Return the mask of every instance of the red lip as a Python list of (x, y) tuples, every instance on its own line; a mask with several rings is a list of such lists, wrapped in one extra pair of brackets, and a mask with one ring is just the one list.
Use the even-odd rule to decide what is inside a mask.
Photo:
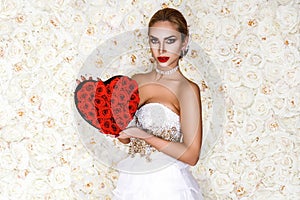
[(162, 57), (157, 57), (158, 61), (162, 63), (164, 63), (168, 61), (169, 59), (169, 57), (165, 57), (161, 56)]

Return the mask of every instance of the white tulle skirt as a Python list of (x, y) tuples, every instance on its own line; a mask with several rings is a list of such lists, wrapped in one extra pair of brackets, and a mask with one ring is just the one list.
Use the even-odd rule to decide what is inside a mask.
[(113, 200), (203, 200), (202, 194), (197, 182), (189, 170), (189, 165), (174, 159), (168, 156), (162, 155), (162, 152), (152, 156), (152, 161), (150, 162), (145, 161), (145, 158), (141, 158), (137, 157), (133, 158), (129, 157), (119, 163), (120, 173), (116, 188), (113, 192)]

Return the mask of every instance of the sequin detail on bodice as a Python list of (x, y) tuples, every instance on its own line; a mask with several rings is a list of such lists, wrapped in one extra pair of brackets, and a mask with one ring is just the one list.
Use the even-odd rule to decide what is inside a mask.
[[(148, 103), (139, 108), (135, 115), (135, 124), (138, 128), (142, 129), (148, 133), (164, 139), (170, 141), (177, 142), (181, 142), (182, 135), (180, 129), (180, 117), (174, 112), (169, 108), (162, 104), (158, 103)], [(133, 156), (138, 152), (141, 156), (145, 156), (147, 160), (151, 161), (150, 157), (151, 153), (157, 151), (155, 148), (148, 144), (143, 140), (135, 138), (131, 138), (129, 150), (129, 154)]]

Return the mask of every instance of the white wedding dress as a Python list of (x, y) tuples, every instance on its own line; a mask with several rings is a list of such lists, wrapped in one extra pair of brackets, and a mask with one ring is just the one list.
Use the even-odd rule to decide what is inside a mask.
[[(132, 137), (129, 150), (130, 155), (118, 164), (118, 169), (120, 173), (116, 188), (113, 192), (114, 195), (113, 200), (202, 200), (203, 198), (197, 182), (189, 170), (189, 165), (175, 159), (163, 153), (158, 151), (143, 141)], [(177, 114), (167, 107), (159, 103), (149, 103), (144, 105), (136, 112), (135, 117), (131, 124), (136, 126), (152, 134), (167, 140), (179, 142), (182, 141), (182, 136), (180, 130), (180, 119)]]

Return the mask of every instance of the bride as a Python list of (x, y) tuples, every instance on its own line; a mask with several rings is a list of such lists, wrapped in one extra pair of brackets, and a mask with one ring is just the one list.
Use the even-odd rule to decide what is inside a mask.
[(146, 199), (153, 200), (199, 200), (203, 199), (200, 189), (195, 179), (189, 171), (189, 166), (193, 166), (197, 164), (200, 152), (202, 139), (202, 123), (200, 93), (199, 87), (184, 76), (179, 69), (179, 60), (187, 53), (188, 47), (188, 27), (185, 19), (179, 11), (171, 8), (165, 8), (156, 12), (150, 20), (148, 30), (150, 48), (153, 56), (156, 62), (156, 66), (154, 70), (148, 73), (142, 74), (137, 74), (132, 77), (139, 85), (140, 104), (134, 118), (129, 127), (121, 132), (118, 140), (125, 144), (129, 144), (129, 157), (121, 161), (118, 166), (120, 174), (116, 188), (113, 192), (114, 194), (113, 200), (142, 200)]

